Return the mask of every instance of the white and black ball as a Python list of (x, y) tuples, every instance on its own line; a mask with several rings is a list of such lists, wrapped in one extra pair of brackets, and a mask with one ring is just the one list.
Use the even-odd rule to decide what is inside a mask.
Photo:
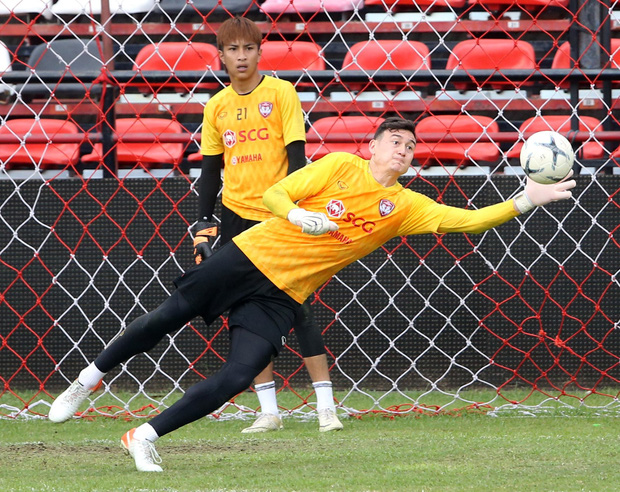
[(520, 155), (520, 164), (527, 176), (538, 183), (545, 184), (550, 184), (560, 181), (567, 176), (573, 166), (575, 156), (574, 151), (569, 141), (562, 135), (553, 131), (540, 131), (530, 136), (526, 141), (522, 148)]

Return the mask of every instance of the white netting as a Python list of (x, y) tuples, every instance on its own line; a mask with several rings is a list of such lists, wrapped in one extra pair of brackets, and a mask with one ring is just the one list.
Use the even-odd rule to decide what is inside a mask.
[[(436, 412), (456, 408), (541, 412), (553, 408), (617, 411), (620, 346), (618, 335), (618, 188), (617, 49), (617, 2), (582, 1), (573, 15), (567, 2), (371, 1), (340, 2), (168, 0), (108, 1), (64, 0), (52, 1), (0, 0), (0, 279), (0, 377), (5, 386), (0, 399), (0, 416), (45, 416), (50, 400), (134, 318), (158, 305), (170, 292), (172, 279), (191, 264), (190, 224), (195, 221), (200, 133), (204, 103), (228, 81), (213, 46), (219, 23), (233, 14), (246, 15), (256, 21), (266, 37), (264, 70), (295, 83), (306, 115), (309, 159), (339, 149), (367, 156), (367, 143), (382, 118), (396, 113), (418, 122), (417, 166), (402, 180), (405, 185), (451, 205), (478, 208), (510, 197), (522, 183), (517, 154), (528, 133), (551, 128), (567, 135), (577, 151), (579, 182), (572, 202), (554, 205), (479, 236), (400, 238), (343, 271), (314, 295), (315, 316), (323, 328), (340, 405), (348, 412)], [(219, 368), (227, 347), (226, 320), (206, 328), (199, 320), (170, 337), (149, 354), (136, 357), (110, 376), (88, 415), (150, 415), (174, 401), (180, 391)], [(294, 341), (277, 360), (278, 385), (294, 396), (282, 408), (301, 417), (313, 412), (313, 394)], [(218, 414), (219, 418), (241, 417), (254, 411), (256, 402), (239, 397)], [(284, 46), (285, 50), (271, 59), (267, 54)]]

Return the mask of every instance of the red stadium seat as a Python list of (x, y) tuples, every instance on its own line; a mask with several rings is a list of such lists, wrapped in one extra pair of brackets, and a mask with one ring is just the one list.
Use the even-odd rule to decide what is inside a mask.
[[(570, 43), (567, 41), (559, 46), (553, 58), (551, 68), (554, 69), (570, 69), (576, 67), (578, 67), (579, 63), (571, 58), (570, 53)], [(568, 90), (570, 86), (569, 82), (556, 81), (559, 87), (564, 90)]]
[(364, 0), (267, 0), (259, 6), (263, 12), (270, 14), (312, 13), (323, 12), (343, 12), (357, 10), (361, 10), (364, 6)]
[(610, 44), (611, 52), (610, 56), (611, 62), (611, 68), (618, 69), (620, 68), (620, 38), (612, 38)]
[(215, 71), (221, 69), (221, 64), (217, 48), (211, 44), (200, 42), (163, 42), (144, 46), (139, 52), (135, 59), (134, 70), (138, 72), (155, 71), (170, 73), (170, 79), (162, 83), (150, 83), (147, 78), (147, 83), (129, 84), (150, 92), (158, 92), (162, 89), (170, 89), (180, 92), (188, 92), (195, 88), (204, 89), (212, 89), (220, 87), (220, 83), (202, 83), (198, 84), (183, 82), (175, 77), (175, 73), (185, 71)]
[[(549, 130), (555, 131), (567, 136), (571, 129), (571, 115), (549, 115), (532, 117), (524, 121), (519, 127), (519, 131), (523, 133), (528, 132), (535, 132)], [(604, 144), (594, 141), (583, 143), (580, 149), (579, 153), (582, 159), (598, 159), (603, 157), (604, 153)], [(603, 130), (601, 121), (596, 118), (588, 116), (579, 116), (579, 131), (592, 132)], [(506, 154), (506, 158), (518, 158), (524, 142), (517, 142)]]
[(258, 66), (259, 70), (273, 72), (285, 70), (325, 70), (326, 66), (325, 61), (321, 55), (321, 50), (320, 46), (312, 42), (304, 41), (264, 41), (261, 46), (262, 54)]
[[(553, 59), (551, 67), (553, 69), (571, 69), (579, 66), (579, 60), (574, 60), (571, 56), (571, 50), (570, 43), (567, 41), (559, 45)], [(620, 69), (620, 39), (616, 38), (611, 38), (610, 48), (611, 52), (609, 58), (611, 65), (609, 68)], [(562, 89), (566, 89), (569, 87), (569, 83), (567, 82), (561, 84)], [(618, 85), (614, 80), (613, 84)]]
[[(578, 61), (573, 60), (570, 55), (570, 43), (567, 41), (559, 45), (554, 57), (551, 68), (554, 69), (569, 69), (578, 66)], [(610, 56), (611, 64), (611, 68), (617, 69), (620, 68), (620, 38), (612, 38), (610, 44), (611, 51)]]
[[(261, 46), (262, 53), (258, 66), (259, 70), (274, 74), (279, 71), (297, 71), (302, 72), (305, 70), (325, 70), (326, 66), (325, 60), (321, 55), (321, 47), (313, 42), (305, 41), (264, 41)], [(304, 90), (315, 91), (316, 89), (315, 84), (311, 82), (298, 82), (294, 84), (297, 90)]]
[(430, 116), (419, 121), (416, 127), (417, 144), (414, 157), (423, 166), (438, 162), (442, 164), (447, 161), (461, 165), (474, 161), (497, 161), (500, 156), (500, 149), (495, 143), (487, 141), (475, 142), (443, 142), (441, 137), (437, 140), (431, 138), (430, 134), (471, 133), (481, 134), (485, 132), (492, 133), (499, 132), (498, 123), (489, 117), (463, 114), (457, 115), (446, 115)]
[[(551, 68), (554, 69), (571, 69), (579, 66), (579, 62), (571, 58), (571, 50), (570, 43), (567, 41), (560, 45), (555, 53), (552, 63)], [(569, 82), (555, 81), (558, 85), (558, 86), (564, 90), (568, 90), (570, 86)]]
[(325, 117), (314, 122), (307, 134), (306, 155), (314, 161), (330, 153), (337, 152), (347, 152), (358, 155), (366, 159), (370, 158), (368, 143), (374, 136), (375, 131), (384, 119), (379, 117), (355, 116), (338, 116), (334, 117)]
[[(131, 167), (142, 164), (147, 168), (155, 164), (170, 164), (177, 165), (182, 161), (185, 147), (185, 143), (176, 143), (160, 142), (159, 137), (165, 134), (179, 135), (186, 132), (178, 121), (160, 118), (125, 118), (116, 120), (116, 133), (120, 140), (117, 145), (117, 158), (119, 165), (128, 163)], [(96, 144), (92, 153), (82, 157), (82, 162), (100, 162), (103, 158), (101, 144)], [(132, 134), (140, 134), (145, 136), (145, 142), (123, 142), (121, 138)]]
[[(12, 143), (4, 142), (0, 144), (0, 162), (4, 163), (7, 169), (14, 167), (33, 167), (37, 165), (42, 168), (73, 166), (78, 163), (80, 143), (58, 143), (53, 140), (58, 135), (78, 135), (80, 131), (76, 124), (71, 121), (45, 118), (39, 119), (24, 118), (26, 119), (8, 119), (0, 128), (0, 135), (10, 135), (17, 136), (25, 142), (23, 146), (18, 142)], [(28, 135), (46, 135), (50, 140), (45, 143), (28, 143)]]
[(201, 162), (203, 158), (203, 155), (199, 152), (193, 152), (195, 153), (191, 153), (187, 158), (188, 161), (191, 162), (195, 163), (196, 162)]
[(570, 43), (567, 41), (559, 45), (554, 56), (551, 67), (553, 69), (567, 69), (572, 68), (578, 63), (570, 58)]
[[(536, 58), (533, 46), (528, 41), (509, 39), (493, 39), (483, 38), (462, 41), (456, 44), (450, 54), (447, 62), (446, 69), (451, 70), (463, 70), (467, 72), (474, 70), (490, 70), (502, 72), (509, 70), (536, 70)], [(490, 88), (500, 90), (522, 85), (522, 82), (512, 82), (506, 74), (506, 80), (486, 83), (483, 79), (476, 82), (483, 88)], [(465, 90), (469, 88), (475, 88), (477, 84), (464, 82), (455, 82), (454, 86), (459, 90)]]
[[(424, 43), (416, 41), (394, 40), (370, 40), (356, 43), (350, 47), (343, 60), (342, 71), (360, 70), (369, 74), (371, 81), (373, 74), (383, 70), (430, 70), (430, 58), (429, 49)], [(404, 78), (403, 81), (396, 84), (384, 84), (387, 90), (406, 87), (407, 83)], [(413, 86), (424, 87), (428, 86), (429, 82), (416, 81), (414, 76), (409, 84)], [(365, 85), (353, 84), (345, 83), (349, 89), (358, 90)]]

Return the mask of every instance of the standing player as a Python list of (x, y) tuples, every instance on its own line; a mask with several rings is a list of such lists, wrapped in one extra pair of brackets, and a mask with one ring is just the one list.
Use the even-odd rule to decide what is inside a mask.
[[(305, 128), (301, 104), (294, 88), (289, 82), (259, 74), (258, 67), (262, 35), (257, 25), (249, 19), (236, 17), (225, 21), (218, 30), (217, 43), (220, 58), (230, 78), (230, 85), (209, 100), (204, 111), (201, 151), (204, 155), (199, 190), (199, 220), (194, 227), (196, 263), (210, 255), (209, 237), (215, 233), (215, 225), (210, 223), (220, 185), (220, 170), (224, 162), (224, 185), (222, 197), (221, 232), (221, 245), (225, 244), (238, 234), (258, 223), (273, 216), (262, 201), (264, 191), (288, 174), (305, 166)], [(303, 357), (315, 390), (320, 432), (341, 430), (343, 426), (336, 415), (332, 390), (324, 344), (320, 330), (314, 322), (309, 301), (303, 304), (293, 324)], [(266, 432), (281, 429), (282, 425), (278, 410), (272, 362), (255, 380), (255, 388), (261, 408), (261, 416), (243, 433)]]
[(412, 162), (415, 145), (414, 123), (400, 118), (389, 118), (382, 122), (369, 145), (371, 156), (370, 162), (349, 153), (331, 154), (281, 180), (265, 192), (264, 201), (275, 216), (241, 233), (197, 267), (186, 272), (177, 282), (177, 290), (155, 310), (132, 321), (123, 335), (110, 344), (53, 403), (49, 416), (54, 423), (70, 419), (108, 371), (136, 354), (151, 349), (164, 337), (199, 315), (211, 321), (229, 308), (231, 347), (226, 362), (217, 373), (189, 388), (182, 398), (149, 421), (127, 432), (120, 440), (140, 471), (162, 471), (153, 443), (160, 437), (209, 414), (247, 387), (282, 347), (300, 305), (318, 287), (347, 265), (368, 254), (393, 237), (431, 233), (479, 233), (499, 225), (538, 206), (570, 197), (575, 180), (546, 185), (538, 184), (527, 178), (526, 188), (512, 199), (476, 210), (456, 208), (437, 203), (428, 197), (404, 188), (397, 181)]

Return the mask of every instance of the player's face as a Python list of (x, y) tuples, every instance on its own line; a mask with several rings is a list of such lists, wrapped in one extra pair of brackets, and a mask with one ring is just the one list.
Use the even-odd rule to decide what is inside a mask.
[(408, 170), (413, 160), (415, 145), (415, 137), (410, 131), (401, 129), (393, 130), (388, 129), (377, 139), (370, 142), (370, 150), (374, 163), (383, 173), (396, 175), (400, 176)]
[(238, 40), (229, 44), (223, 46), (223, 50), (219, 51), (220, 60), (221, 60), (232, 80), (246, 81), (258, 76), (258, 63), (261, 53), (260, 46), (252, 42), (248, 42), (243, 40)]

